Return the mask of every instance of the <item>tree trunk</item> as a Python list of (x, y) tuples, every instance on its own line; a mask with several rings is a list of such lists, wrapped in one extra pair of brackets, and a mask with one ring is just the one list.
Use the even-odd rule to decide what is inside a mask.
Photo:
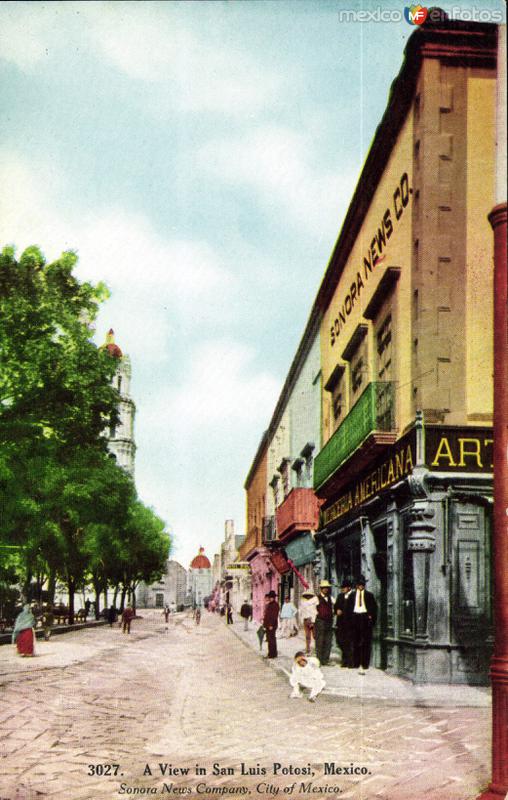
[(50, 568), (48, 579), (48, 601), (52, 606), (54, 605), (56, 584), (56, 574), (54, 569)]
[(121, 596), (120, 611), (123, 612), (125, 605), (125, 599), (127, 592), (127, 588), (124, 584), (122, 587)]
[(74, 607), (75, 585), (75, 580), (72, 578), (68, 578), (68, 586), (67, 584), (68, 591), (69, 605), (68, 607), (69, 611), (68, 624), (70, 625), (74, 623)]
[(100, 594), (102, 585), (100, 579), (93, 575), (92, 582), (94, 588), (95, 596), (95, 619), (97, 620), (99, 619), (100, 599)]

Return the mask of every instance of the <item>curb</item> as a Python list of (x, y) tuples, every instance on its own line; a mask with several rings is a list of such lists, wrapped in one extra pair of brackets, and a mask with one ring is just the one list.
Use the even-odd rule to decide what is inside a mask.
[[(62, 625), (54, 626), (51, 630), (51, 637), (88, 628), (91, 628), (103, 626), (107, 624), (107, 620), (93, 620), (93, 621), (82, 623), (75, 623), (71, 625)], [(12, 631), (9, 633), (4, 633), (0, 634), (0, 645), (12, 644)], [(44, 639), (44, 630), (41, 628), (37, 628), (35, 632), (36, 639)]]
[[(490, 708), (491, 704), (490, 696), (486, 695), (480, 702), (466, 699), (457, 698), (446, 703), (440, 698), (435, 699), (418, 695), (422, 690), (429, 689), (434, 684), (425, 684), (420, 687), (408, 682), (408, 687), (414, 687), (415, 697), (398, 697), (375, 693), (367, 687), (358, 692), (358, 688), (326, 686), (321, 694), (337, 701), (345, 701), (357, 703), (375, 703), (393, 707), (401, 706), (417, 708), (439, 709), (460, 708)], [(262, 659), (266, 666), (278, 673), (287, 680), (291, 671), (283, 663), (290, 662), (289, 656), (281, 655), (276, 659)], [(252, 652), (256, 651), (251, 644), (242, 637), (239, 631), (232, 626), (224, 626), (229, 629), (241, 643)], [(438, 684), (441, 690), (444, 685)]]

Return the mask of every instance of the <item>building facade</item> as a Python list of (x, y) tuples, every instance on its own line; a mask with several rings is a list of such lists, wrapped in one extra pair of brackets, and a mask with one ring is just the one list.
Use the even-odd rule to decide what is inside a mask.
[(251, 586), (250, 567), (248, 563), (239, 561), (239, 551), (246, 537), (235, 534), (234, 520), (225, 520), (224, 540), (221, 546), (220, 561), (221, 565), (220, 588), (220, 604), (230, 604), (235, 612), (239, 612), (241, 606), (245, 599), (251, 597)]
[(154, 584), (148, 585), (141, 582), (136, 591), (136, 603), (138, 607), (153, 608), (162, 608), (167, 605), (173, 609), (181, 609), (185, 603), (187, 587), (187, 572), (183, 566), (174, 560), (168, 559), (165, 572), (160, 581)]
[(492, 242), (487, 216), (494, 203), (496, 52), (496, 26), (446, 21), (425, 26), (409, 39), (402, 69), (391, 90), (388, 106), (374, 139), (317, 299), (323, 313), (321, 332), (322, 394), (322, 448), (315, 461), (314, 487), (322, 503), (319, 543), (322, 549), (324, 574), (336, 585), (346, 576), (364, 573), (381, 610), (375, 636), (375, 665), (418, 682), (486, 683), (490, 652), (491, 610), (490, 541), (492, 489), (492, 335)]
[(282, 570), (280, 600), (288, 596), (298, 605), (302, 591), (309, 586), (314, 589), (319, 572), (318, 555), (314, 542), (314, 532), (319, 528), (319, 502), (313, 488), (313, 467), (315, 454), (319, 450), (321, 437), (320, 426), (321, 371), (320, 358), (320, 315), (314, 310), (310, 318), (282, 391), (269, 428), (275, 432), (270, 447), (278, 454), (272, 464), (277, 464), (272, 475), (268, 477), (272, 493), (276, 538), (272, 545), (276, 566)]
[(266, 517), (267, 474), (268, 448), (267, 434), (264, 433), (245, 482), (244, 487), (246, 491), (246, 527), (247, 533), (244, 541), (240, 548), (238, 557), (243, 562), (250, 564), (252, 595), (253, 617), (256, 621), (261, 622), (264, 614), (265, 596), (269, 591), (278, 591), (280, 577), (272, 562), (267, 544), (274, 538), (274, 517), (271, 522)]
[(209, 560), (204, 551), (204, 548), (200, 547), (197, 555), (192, 561), (188, 570), (187, 591), (187, 596), (193, 608), (199, 607), (203, 607), (205, 600), (211, 596), (213, 587), (212, 568)]

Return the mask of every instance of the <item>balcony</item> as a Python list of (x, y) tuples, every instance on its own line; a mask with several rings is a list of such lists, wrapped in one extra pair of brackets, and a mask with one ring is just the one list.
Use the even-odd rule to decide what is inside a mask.
[(288, 495), (280, 506), (276, 509), (276, 522), (279, 538), (282, 539), (287, 537), (294, 532), (300, 531), (317, 530), (319, 526), (319, 510), (320, 504), (313, 490), (309, 488), (294, 488)]
[(314, 489), (320, 489), (332, 478), (341, 465), (358, 449), (372, 445), (374, 449), (393, 443), (395, 439), (394, 401), (393, 382), (373, 382), (368, 384), (363, 393), (335, 432), (316, 457), (314, 464)]
[(275, 516), (263, 517), (263, 542), (266, 543), (275, 540), (276, 536), (276, 529)]

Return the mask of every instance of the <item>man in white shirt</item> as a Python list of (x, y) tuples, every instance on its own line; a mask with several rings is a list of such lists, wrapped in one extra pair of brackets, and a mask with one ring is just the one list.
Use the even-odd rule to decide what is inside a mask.
[(295, 699), (301, 697), (301, 687), (310, 689), (308, 700), (314, 702), (318, 694), (322, 691), (325, 686), (325, 682), (320, 667), (319, 662), (317, 658), (308, 657), (303, 651), (298, 651), (295, 655), (292, 669), (289, 680), (290, 684), (293, 688), (290, 698)]

